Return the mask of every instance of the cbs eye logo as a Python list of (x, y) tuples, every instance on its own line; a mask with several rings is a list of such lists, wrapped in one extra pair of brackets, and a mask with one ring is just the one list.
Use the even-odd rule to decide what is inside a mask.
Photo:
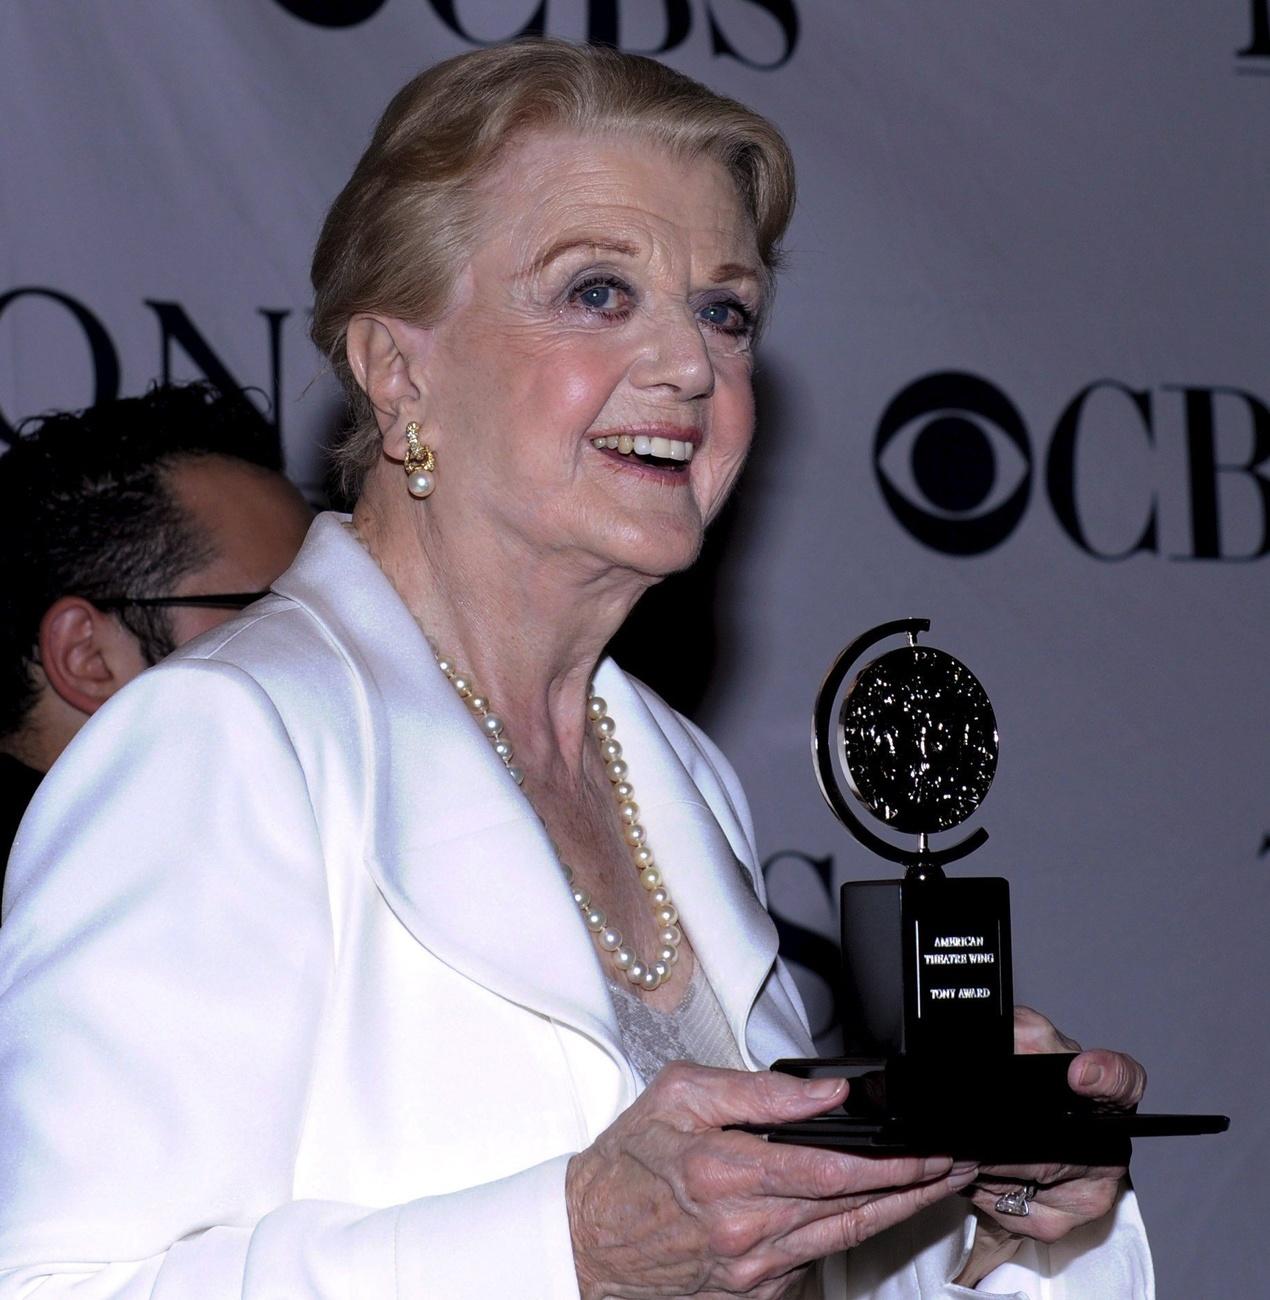
[(988, 381), (965, 372), (939, 372), (919, 378), (900, 392), (884, 410), (876, 432), (873, 451), (874, 468), (884, 499), (899, 522), (920, 542), (950, 555), (975, 555), (994, 548), (1011, 534), (1028, 505), (1032, 476), (1032, 455), (1023, 419), (1008, 397)]

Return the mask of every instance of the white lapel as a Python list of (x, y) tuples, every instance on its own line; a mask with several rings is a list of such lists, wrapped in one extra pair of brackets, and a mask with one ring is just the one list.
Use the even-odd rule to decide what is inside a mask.
[(295, 565), (275, 585), (275, 591), (303, 605), (344, 653), (360, 685), (365, 705), (365, 861), (390, 907), (421, 944), (446, 963), (506, 999), (574, 1027), (601, 1045), (619, 1063), (633, 1097), (637, 1085), (620, 1051), (616, 1021), (605, 980), (541, 822), (434, 663), (429, 645), (393, 587), (335, 513), (317, 519)]

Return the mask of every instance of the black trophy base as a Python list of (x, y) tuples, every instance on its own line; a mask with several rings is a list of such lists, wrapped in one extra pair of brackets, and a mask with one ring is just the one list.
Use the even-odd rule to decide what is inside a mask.
[(1214, 1134), (1228, 1129), (1228, 1117), (1217, 1115), (1138, 1114), (1107, 1110), (1071, 1092), (1065, 1081), (1072, 1054), (1014, 1056), (974, 1066), (969, 1077), (946, 1065), (921, 1064), (902, 1058), (823, 1058), (777, 1061), (772, 1069), (803, 1076), (849, 1077), (851, 1086), (844, 1108), (814, 1119), (780, 1125), (738, 1125), (771, 1141), (874, 1154), (942, 1154), (996, 1164), (1056, 1162), (1113, 1165), (1126, 1164), (1132, 1137)]
[(847, 1053), (853, 1056), (953, 1060), (987, 1056), (1008, 1058), (1014, 1051), (1013, 999), (1008, 881), (999, 877), (944, 878), (940, 875), (910, 875), (902, 880), (849, 881), (840, 891), (844, 979), (840, 999)]

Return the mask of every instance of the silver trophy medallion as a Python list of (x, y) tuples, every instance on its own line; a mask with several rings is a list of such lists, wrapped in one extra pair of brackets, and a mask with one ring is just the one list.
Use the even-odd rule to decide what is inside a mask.
[[(929, 629), (929, 619), (907, 619), (881, 625), (850, 643), (835, 660), (818, 695), (813, 716), (813, 754), (821, 791), (835, 814), (859, 841), (883, 858), (932, 871), (973, 851), (988, 837), (982, 829), (956, 844), (932, 849), (928, 836), (959, 826), (979, 808), (990, 788), (997, 767), (999, 740), (994, 711), (981, 683), (963, 663), (940, 649), (916, 644), (918, 635)], [(857, 817), (843, 790), (844, 785), (856, 803), (889, 829), (918, 837), (916, 845), (897, 845), (869, 830)], [(908, 643), (885, 652), (857, 670), (835, 711), (841, 687), (860, 659), (881, 640), (900, 634)]]

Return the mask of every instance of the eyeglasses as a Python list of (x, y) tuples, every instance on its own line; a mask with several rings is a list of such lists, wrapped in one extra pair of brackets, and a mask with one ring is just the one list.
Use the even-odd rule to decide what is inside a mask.
[(268, 590), (250, 592), (216, 593), (180, 596), (140, 597), (116, 596), (94, 599), (91, 603), (103, 610), (132, 606), (145, 608), (178, 607), (242, 609), (270, 594)]

